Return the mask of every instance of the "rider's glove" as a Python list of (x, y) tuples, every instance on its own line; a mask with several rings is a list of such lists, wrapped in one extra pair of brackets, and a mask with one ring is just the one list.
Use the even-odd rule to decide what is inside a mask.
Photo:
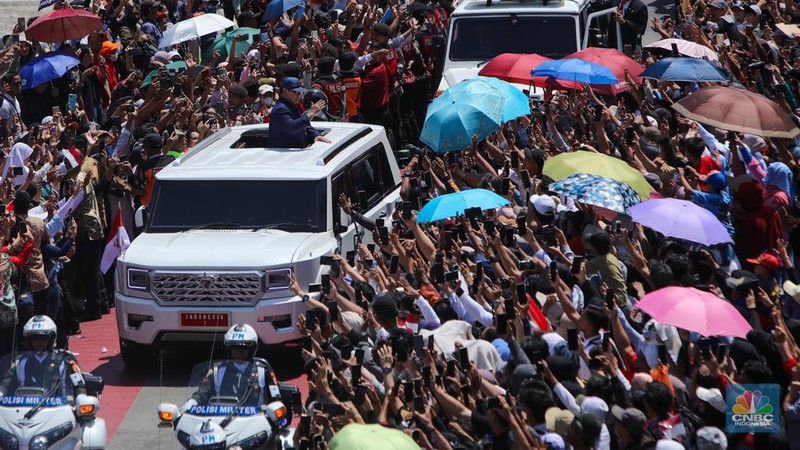
[(194, 399), (189, 399), (188, 401), (184, 403), (184, 405), (178, 410), (182, 413), (183, 413), (188, 410), (193, 406), (195, 406), (199, 403)]

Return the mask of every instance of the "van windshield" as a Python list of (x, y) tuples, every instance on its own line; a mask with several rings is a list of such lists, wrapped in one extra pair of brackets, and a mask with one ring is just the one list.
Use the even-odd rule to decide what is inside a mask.
[(454, 20), (449, 56), (452, 61), (487, 61), (502, 53), (535, 53), (552, 58), (556, 58), (578, 51), (576, 30), (577, 22), (573, 16), (527, 16), (519, 15), (514, 19), (508, 15), (504, 16), (461, 17)]
[(186, 231), (195, 228), (242, 229), (254, 229), (266, 227), (295, 232), (319, 232), (327, 229), (326, 202), (326, 180), (237, 180), (167, 181), (157, 180), (149, 209), (149, 222), (147, 231), (168, 233)]

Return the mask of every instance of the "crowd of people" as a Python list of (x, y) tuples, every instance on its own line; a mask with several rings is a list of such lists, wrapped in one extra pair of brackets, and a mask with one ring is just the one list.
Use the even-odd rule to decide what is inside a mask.
[[(630, 89), (614, 97), (599, 96), (587, 85), (582, 91), (546, 92), (543, 99), (531, 101), (531, 114), (514, 120), (459, 152), (443, 155), (418, 147), (426, 108), (441, 80), (449, 10), (448, 2), (311, 2), (304, 8), (264, 22), (265, 1), (110, 1), (72, 5), (94, 10), (107, 26), (79, 42), (52, 44), (20, 40), (23, 24), (4, 37), (0, 60), (2, 79), (2, 202), (8, 206), (0, 220), (4, 249), (0, 258), (0, 355), (19, 347), (21, 324), (33, 315), (48, 315), (58, 323), (58, 345), (113, 307), (113, 282), (98, 269), (112, 219), (119, 210), (133, 237), (133, 210), (148, 203), (157, 171), (224, 126), (269, 122), (271, 143), (300, 148), (324, 138), (312, 127), (317, 120), (361, 122), (386, 126), (394, 149), (405, 149), (401, 197), (417, 209), (438, 195), (475, 188), (489, 189), (507, 198), (510, 206), (423, 224), (399, 209), (381, 225), (365, 218), (358, 198), (339, 198), (342, 209), (374, 236), (354, 254), (336, 256), (320, 295), (292, 284), (311, 312), (296, 323), (305, 336), (303, 353), (310, 390), (295, 437), (297, 449), (322, 445), (347, 423), (376, 423), (405, 431), (424, 448), (569, 449), (800, 449), (800, 290), (793, 260), (800, 245), (800, 207), (796, 198), (800, 142), (725, 131), (681, 117), (669, 106), (702, 86), (695, 83), (626, 80)], [(714, 50), (730, 84), (773, 98), (800, 124), (800, 46), (784, 25), (798, 22), (800, 12), (792, 1), (763, 0), (756, 4), (701, 0), (681, 2), (676, 16), (652, 19), (652, 29), (665, 38), (678, 37)], [(622, 216), (612, 217), (547, 190), (553, 181), (542, 174), (546, 159), (578, 149), (618, 157), (643, 173), (655, 197), (687, 199), (707, 209), (725, 225), (735, 244), (705, 247), (661, 235)], [(732, 303), (753, 328), (746, 337), (702, 336), (658, 322), (635, 306), (645, 294), (670, 286), (697, 287)], [(165, 31), (176, 21), (217, 11), (263, 33), (237, 55), (237, 37), (225, 51), (209, 51), (214, 35), (168, 49), (157, 47)], [(726, 425), (728, 384), (777, 384), (781, 397), (772, 400), (781, 430), (767, 433), (731, 432)], [(18, 69), (33, 59), (54, 49), (76, 55), (81, 64), (62, 77), (26, 90)], [(623, 2), (616, 20), (629, 29), (623, 40), (638, 44), (642, 34), (641, 2)], [(646, 66), (660, 57), (645, 50), (634, 55)], [(629, 7), (636, 11), (636, 23), (626, 23)], [(185, 69), (162, 69), (181, 60)]]

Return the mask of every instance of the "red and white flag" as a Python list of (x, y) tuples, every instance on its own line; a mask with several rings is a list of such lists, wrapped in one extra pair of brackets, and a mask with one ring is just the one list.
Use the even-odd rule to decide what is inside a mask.
[(130, 240), (122, 221), (121, 210), (118, 210), (108, 236), (107, 241), (100, 266), (101, 272), (105, 274), (111, 267), (119, 255), (128, 248), (130, 244)]

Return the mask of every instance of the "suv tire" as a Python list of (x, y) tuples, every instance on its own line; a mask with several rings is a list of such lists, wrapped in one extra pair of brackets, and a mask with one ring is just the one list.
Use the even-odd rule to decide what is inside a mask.
[(129, 368), (135, 369), (142, 368), (148, 368), (154, 366), (156, 361), (156, 355), (153, 349), (149, 347), (139, 345), (120, 339), (120, 351), (124, 364)]

